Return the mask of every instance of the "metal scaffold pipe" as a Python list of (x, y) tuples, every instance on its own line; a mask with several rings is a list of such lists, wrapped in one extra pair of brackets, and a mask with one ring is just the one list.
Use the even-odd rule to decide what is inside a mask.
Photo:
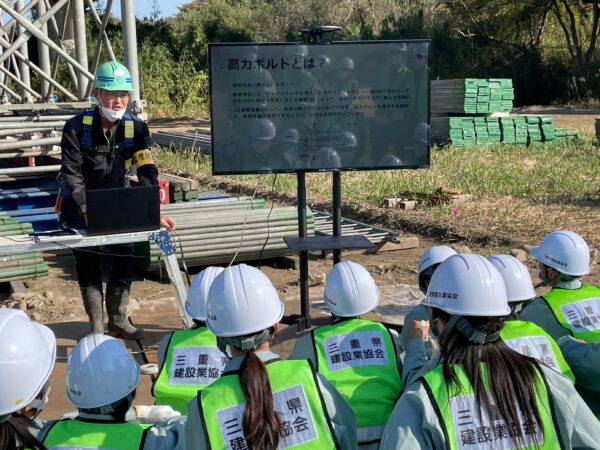
[(10, 127), (13, 127), (14, 123), (24, 123), (31, 124), (34, 126), (39, 123), (41, 124), (50, 121), (59, 121), (57, 120), (65, 121), (73, 117), (73, 115), (56, 115), (51, 114), (47, 115), (41, 115), (19, 116), (12, 116), (14, 115), (7, 116), (0, 116), (0, 123), (10, 123)]
[(7, 150), (11, 150), (20, 148), (35, 147), (46, 145), (58, 145), (61, 141), (61, 137), (52, 137), (50, 138), (35, 139), (21, 140), (17, 140), (6, 142), (0, 142), (0, 152)]
[(64, 127), (64, 121), (49, 121), (36, 123), (29, 122), (13, 123), (8, 124), (1, 128), (0, 133), (3, 133), (4, 131), (21, 130), (29, 131), (50, 130)]
[(59, 172), (61, 165), (50, 165), (48, 166), (42, 166), (24, 167), (6, 168), (0, 169), (0, 175), (8, 175), (25, 174), (38, 173)]
[[(50, 58), (49, 46), (45, 44), (43, 40), (38, 39), (38, 52), (40, 67), (45, 74), (51, 77)], [(48, 99), (50, 94), (50, 85), (46, 79), (40, 79), (41, 98)], [(43, 17), (47, 10), (45, 0), (38, 0), (37, 7), (37, 17)], [(40, 31), (46, 36), (48, 36), (48, 27), (47, 22), (40, 23)], [(53, 16), (50, 16), (51, 19)]]
[(134, 107), (140, 103), (140, 95), (139, 74), (137, 56), (137, 38), (134, 5), (134, 0), (121, 0), (122, 22), (122, 28), (125, 58), (125, 63), (131, 75), (134, 90), (131, 94), (130, 99)]
[[(24, 59), (20, 59), (18, 65), (19, 77), (24, 85), (26, 86), (23, 91), (23, 95), (27, 98), (27, 93), (31, 88), (30, 72), (29, 67), (24, 61), (29, 59), (27, 43), (24, 41), (19, 50)], [(17, 0), (15, 7), (21, 15), (26, 13), (23, 0)], [(16, 20), (11, 19), (4, 30), (11, 29), (10, 22), (16, 24)], [(17, 32), (20, 36), (24, 31), (20, 25), (17, 28)], [(33, 7), (38, 1), (32, 1), (27, 6), (27, 8)]]
[(49, 156), (56, 156), (61, 154), (61, 150), (40, 150), (36, 151), (25, 151), (10, 153), (0, 152), (0, 159), (10, 159), (20, 157), (26, 157)]
[[(98, 30), (103, 39), (97, 39), (96, 46), (92, 63), (90, 67), (90, 71), (93, 72), (97, 69), (101, 52), (102, 44), (104, 41), (110, 60), (116, 60), (113, 50), (105, 30), (106, 30), (106, 26), (110, 17), (110, 13), (112, 6), (112, 0), (107, 1), (103, 17), (100, 19), (94, 6), (93, 0), (86, 0), (92, 13), (92, 16), (99, 28)], [(91, 85), (88, 85), (86, 92), (86, 98), (91, 92)]]
[[(84, 5), (83, 0), (78, 0), (72, 3), (73, 7), (72, 15), (73, 21), (73, 26), (75, 37), (75, 54), (79, 64), (87, 69), (88, 65), (85, 24)], [(88, 82), (87, 75), (80, 71), (78, 74), (78, 82), (77, 86), (79, 99), (83, 100), (86, 95)], [(93, 81), (93, 75), (91, 79)]]

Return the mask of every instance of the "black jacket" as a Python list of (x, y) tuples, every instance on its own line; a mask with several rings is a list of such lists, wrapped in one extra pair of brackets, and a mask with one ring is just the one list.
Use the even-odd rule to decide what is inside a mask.
[[(102, 130), (100, 113), (98, 107), (94, 111), (91, 136), (92, 140), (91, 149), (85, 149), (82, 143), (84, 113), (80, 113), (66, 122), (63, 131), (61, 144), (62, 152), (62, 161), (60, 173), (62, 181), (62, 201), (60, 217), (60, 222), (74, 228), (85, 228), (82, 214), (86, 212), (86, 189), (105, 189), (125, 186), (126, 161), (130, 159), (134, 153), (140, 150), (149, 149), (151, 145), (151, 139), (147, 125), (142, 121), (134, 118), (134, 138), (132, 148), (125, 148), (124, 142), (125, 136), (124, 120), (119, 121), (105, 136)], [(158, 172), (154, 164), (145, 164), (137, 169), (137, 174), (141, 185), (157, 185)]]

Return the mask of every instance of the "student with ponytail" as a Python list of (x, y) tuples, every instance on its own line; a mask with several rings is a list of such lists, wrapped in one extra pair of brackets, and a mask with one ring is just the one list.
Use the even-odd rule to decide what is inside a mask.
[(200, 391), (188, 406), (188, 420), (186, 424), (186, 446), (187, 450), (222, 449), (272, 450), (302, 445), (302, 449), (356, 449), (356, 428), (352, 410), (338, 392), (326, 381), (318, 375), (308, 361), (283, 361), (270, 350), (270, 342), (278, 328), (285, 309), (273, 285), (263, 272), (246, 264), (228, 267), (216, 277), (210, 289), (208, 297), (206, 326), (217, 336), (217, 345), (224, 351), (229, 348), (232, 358), (226, 365), (221, 378)]
[(461, 448), (494, 449), (539, 449), (598, 448), (599, 422), (576, 391), (568, 378), (553, 370), (537, 363), (535, 359), (516, 352), (503, 342), (500, 333), (510, 312), (504, 280), (492, 263), (480, 255), (468, 254), (457, 254), (444, 261), (433, 275), (424, 304), (430, 308), (433, 325), (438, 332), (441, 346), (441, 361), (438, 366), (424, 375), (404, 392), (397, 404), (384, 431), (380, 449), (457, 449)]
[(48, 327), (30, 321), (23, 311), (12, 309), (2, 309), (0, 313), (0, 449), (46, 450), (46, 448), (35, 436), (41, 424), (34, 420), (45, 405), (50, 390), (49, 379), (54, 366), (56, 353), (56, 340), (54, 334)]

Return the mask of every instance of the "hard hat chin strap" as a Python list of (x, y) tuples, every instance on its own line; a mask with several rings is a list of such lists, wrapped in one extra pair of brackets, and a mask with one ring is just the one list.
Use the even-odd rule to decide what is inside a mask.
[(249, 336), (235, 337), (218, 337), (217, 342), (220, 349), (224, 348), (228, 345), (244, 351), (256, 350), (262, 343), (271, 338), (273, 331), (273, 327), (263, 330), (261, 333)]
[(499, 337), (500, 331), (497, 331), (493, 333), (489, 333), (483, 332), (475, 328), (468, 320), (461, 316), (456, 323), (456, 327), (458, 331), (466, 337), (469, 341), (478, 345), (482, 345), (488, 343), (496, 341)]

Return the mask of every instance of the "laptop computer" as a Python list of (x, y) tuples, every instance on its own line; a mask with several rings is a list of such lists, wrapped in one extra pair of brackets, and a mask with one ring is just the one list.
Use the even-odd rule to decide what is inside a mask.
[(127, 188), (118, 188), (91, 190), (86, 190), (87, 216), (87, 235), (101, 235), (154, 230), (160, 228), (160, 214), (159, 191), (158, 185), (152, 186), (139, 186)]

